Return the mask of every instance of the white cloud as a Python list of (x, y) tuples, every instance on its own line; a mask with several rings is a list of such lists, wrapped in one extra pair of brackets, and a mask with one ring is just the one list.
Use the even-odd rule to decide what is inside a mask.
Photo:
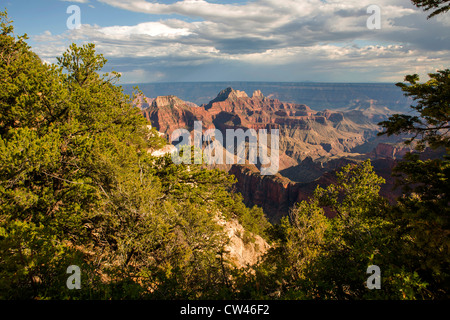
[(450, 14), (443, 14), (436, 16), (436, 18), (435, 18), (438, 22), (442, 23), (442, 25), (449, 27), (450, 27)]
[(135, 35), (145, 35), (153, 37), (172, 37), (188, 35), (191, 33), (187, 28), (173, 28), (163, 23), (159, 22), (145, 22), (147, 23), (142, 23), (135, 26), (116, 26), (101, 28), (99, 31), (106, 35), (120, 38), (129, 37)]
[[(171, 81), (170, 75), (161, 68), (205, 68), (204, 72), (214, 64), (214, 70), (222, 64), (227, 68), (234, 62), (251, 70), (258, 68), (273, 70), (274, 66), (295, 70), (306, 68), (318, 73), (333, 71), (337, 78), (341, 72), (363, 77), (362, 81), (388, 81), (401, 81), (408, 69), (418, 70), (419, 75), (450, 64), (450, 36), (447, 28), (450, 24), (448, 15), (431, 21), (426, 19), (426, 15), (405, 0), (348, 0), (344, 2), (335, 0), (256, 0), (241, 5), (212, 3), (202, 0), (186, 0), (168, 4), (138, 0), (98, 0), (112, 6), (133, 12), (142, 12), (150, 15), (182, 15), (192, 19), (185, 21), (173, 17), (126, 26), (118, 25), (105, 27), (84, 25), (78, 30), (67, 31), (63, 34), (53, 35), (47, 32), (33, 38), (40, 43), (36, 47), (37, 53), (48, 60), (67, 43), (72, 41), (96, 43), (98, 51), (114, 61), (118, 67), (128, 67), (138, 79), (145, 78), (139, 71), (163, 75), (151, 79)], [(382, 30), (368, 30), (366, 26), (368, 15), (365, 8), (374, 3), (381, 7)], [(127, 79), (131, 75), (125, 72)]]
[(89, 0), (60, 0), (60, 1), (64, 2), (68, 2), (83, 3), (89, 3)]

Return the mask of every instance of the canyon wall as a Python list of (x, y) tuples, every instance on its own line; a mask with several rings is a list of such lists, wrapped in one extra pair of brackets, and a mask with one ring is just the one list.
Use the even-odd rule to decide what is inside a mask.
[(401, 158), (409, 149), (386, 143), (379, 143), (367, 154), (354, 151), (373, 141), (380, 129), (374, 121), (380, 118), (379, 112), (371, 113), (372, 105), (363, 110), (331, 110), (315, 111), (303, 104), (287, 103), (274, 98), (265, 97), (258, 89), (250, 96), (242, 91), (226, 88), (208, 103), (200, 106), (182, 100), (174, 96), (157, 97), (153, 99), (141, 97), (137, 101), (144, 115), (154, 127), (169, 139), (173, 131), (182, 128), (192, 132), (194, 128), (194, 121), (202, 121), (202, 130), (217, 129), (224, 133), (226, 129), (269, 129), (279, 129), (280, 135), (279, 148), (279, 172), (274, 175), (262, 176), (257, 165), (252, 164), (215, 166), (232, 174), (237, 178), (236, 191), (242, 193), (247, 205), (257, 205), (263, 208), (266, 214), (272, 222), (276, 222), (288, 213), (290, 208), (298, 202), (308, 199), (318, 185), (325, 186), (336, 181), (334, 172), (346, 164), (359, 162), (367, 158), (373, 159), (372, 163), (376, 172), (387, 180), (380, 191), (393, 202), (399, 191), (393, 191), (393, 180), (390, 174), (397, 158)]

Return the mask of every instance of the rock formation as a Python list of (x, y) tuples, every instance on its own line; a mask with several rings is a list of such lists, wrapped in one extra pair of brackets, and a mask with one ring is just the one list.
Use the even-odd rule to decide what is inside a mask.
[(404, 157), (406, 153), (411, 152), (413, 149), (409, 147), (395, 145), (395, 144), (380, 143), (367, 155), (371, 158), (390, 158), (395, 159), (402, 158)]
[[(316, 177), (300, 181), (293, 181), (286, 177), (279, 174), (271, 176), (261, 176), (258, 169), (253, 165), (233, 165), (229, 172), (237, 178), (236, 191), (242, 194), (247, 206), (256, 205), (262, 207), (268, 218), (272, 223), (277, 222), (291, 210), (289, 209), (297, 203), (310, 198), (317, 186), (325, 187), (332, 183), (336, 183), (336, 178), (335, 173), (340, 168), (350, 163), (356, 163), (359, 161), (342, 158), (333, 160), (327, 163), (327, 166), (323, 167), (318, 163), (311, 162), (309, 167), (314, 167)], [(377, 159), (371, 161), (375, 172), (386, 180), (386, 183), (381, 186), (380, 194), (392, 202), (400, 195), (400, 190), (394, 189), (394, 180), (391, 175), (392, 170), (397, 162), (391, 158)], [(307, 170), (299, 170), (296, 167), (297, 171), (309, 171)]]
[(280, 129), (280, 170), (296, 165), (307, 157), (314, 159), (329, 157), (351, 155), (351, 150), (355, 147), (362, 144), (377, 132), (378, 128), (368, 118), (364, 121), (359, 119), (358, 123), (348, 119), (345, 112), (333, 111), (315, 111), (302, 104), (287, 103), (265, 97), (258, 89), (250, 97), (244, 92), (228, 88), (221, 91), (215, 99), (204, 105), (200, 106), (185, 102), (173, 96), (158, 97), (147, 107), (142, 109), (144, 116), (161, 132), (165, 133), (169, 137), (174, 130), (182, 128), (193, 130), (193, 121), (202, 121), (204, 130), (216, 128), (222, 131), (229, 129)]
[[(228, 237), (229, 241), (225, 248), (225, 256), (235, 267), (242, 268), (256, 264), (262, 256), (266, 253), (270, 246), (265, 239), (258, 235), (248, 231), (235, 219), (231, 219), (227, 220), (223, 218), (217, 217), (217, 224), (223, 227), (223, 230)], [(158, 157), (165, 155), (165, 154), (174, 152), (176, 149), (173, 145), (168, 144), (161, 148), (154, 150), (148, 150), (153, 156)], [(153, 128), (149, 124), (148, 129)], [(221, 216), (220, 212), (217, 216)]]
[(388, 181), (381, 191), (393, 201), (395, 193), (391, 192), (393, 184), (391, 172), (397, 158), (401, 157), (408, 151), (388, 143), (380, 143), (374, 146), (369, 154), (354, 152), (359, 148), (364, 149), (363, 144), (370, 145), (380, 128), (372, 121), (382, 117), (378, 109), (373, 116), (371, 112), (372, 104), (363, 110), (331, 110), (315, 111), (303, 104), (288, 103), (272, 98), (265, 97), (258, 89), (250, 96), (242, 91), (226, 88), (208, 103), (200, 106), (182, 100), (174, 96), (158, 97), (154, 99), (140, 98), (139, 102), (144, 115), (157, 130), (169, 137), (174, 130), (183, 128), (193, 132), (194, 121), (202, 121), (202, 130), (217, 129), (223, 132), (227, 129), (280, 129), (279, 173), (271, 176), (261, 176), (258, 167), (250, 164), (242, 165), (221, 165), (221, 169), (227, 170), (237, 178), (236, 190), (242, 193), (248, 205), (260, 205), (272, 221), (278, 221), (297, 202), (308, 199), (317, 185), (326, 185), (334, 181), (334, 171), (349, 163), (360, 161), (368, 157), (374, 159), (374, 170)]
[(227, 221), (223, 220), (219, 220), (218, 223), (223, 226), (225, 232), (228, 236), (230, 240), (225, 249), (227, 257), (236, 267), (241, 268), (256, 264), (259, 260), (268, 250), (270, 246), (263, 238), (258, 235), (253, 234), (244, 229), (244, 227), (236, 220)]

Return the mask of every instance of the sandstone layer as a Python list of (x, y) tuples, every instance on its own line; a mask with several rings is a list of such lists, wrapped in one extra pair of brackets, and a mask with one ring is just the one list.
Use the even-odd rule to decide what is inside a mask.
[(192, 131), (194, 127), (194, 121), (201, 121), (204, 131), (208, 129), (217, 129), (224, 133), (226, 129), (255, 129), (280, 129), (280, 170), (295, 166), (308, 157), (315, 159), (340, 156), (348, 156), (353, 154), (352, 149), (362, 144), (377, 133), (378, 127), (370, 118), (362, 114), (357, 117), (353, 114), (348, 116), (347, 112), (326, 110), (322, 111), (314, 111), (306, 105), (282, 102), (277, 99), (271, 99), (263, 96), (261, 92), (257, 90), (250, 97), (244, 92), (228, 88), (221, 91), (215, 99), (204, 105), (200, 106), (183, 101), (174, 96), (157, 97), (143, 107), (141, 111), (157, 130), (165, 134), (169, 139), (174, 130), (183, 128)]
[(224, 164), (216, 167), (231, 172), (237, 179), (236, 190), (243, 194), (246, 204), (261, 206), (271, 221), (275, 222), (288, 213), (290, 208), (296, 203), (309, 198), (318, 184), (324, 186), (335, 182), (335, 171), (349, 163), (354, 163), (370, 157), (377, 173), (386, 179), (387, 183), (382, 188), (382, 194), (394, 201), (396, 193), (393, 189), (393, 180), (390, 174), (398, 158), (402, 157), (409, 149), (401, 147), (386, 140), (377, 143), (375, 138), (380, 129), (376, 123), (384, 115), (370, 103), (367, 107), (353, 110), (331, 110), (315, 111), (303, 104), (287, 103), (274, 98), (265, 97), (258, 89), (250, 96), (242, 91), (226, 88), (208, 103), (200, 106), (182, 100), (174, 96), (167, 96), (151, 99), (143, 97), (139, 99), (142, 112), (152, 125), (169, 139), (176, 129), (186, 129), (192, 133), (195, 121), (202, 121), (202, 132), (211, 129), (217, 129), (224, 133), (228, 129), (268, 129), (279, 129), (280, 134), (279, 145), (279, 171), (276, 175), (261, 176), (259, 164), (247, 164), (240, 165)]

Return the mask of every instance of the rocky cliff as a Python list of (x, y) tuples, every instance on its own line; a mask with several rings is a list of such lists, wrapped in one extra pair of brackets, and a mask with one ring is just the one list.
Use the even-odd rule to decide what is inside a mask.
[(162, 97), (158, 97), (152, 100), (151, 104), (144, 108), (142, 108), (142, 113), (158, 131), (168, 135), (176, 129), (183, 128), (193, 129), (194, 121), (201, 121), (205, 124), (212, 124), (212, 117), (202, 108), (200, 108), (194, 104), (184, 101), (174, 96), (166, 96)]
[(322, 111), (314, 111), (306, 105), (282, 102), (277, 99), (271, 99), (263, 96), (260, 90), (256, 90), (250, 98), (245, 92), (228, 88), (220, 91), (216, 98), (201, 106), (183, 101), (174, 96), (158, 97), (142, 108), (143, 115), (161, 132), (165, 133), (169, 137), (174, 130), (182, 128), (193, 130), (193, 121), (202, 121), (203, 130), (215, 128), (223, 132), (227, 129), (280, 129), (280, 170), (295, 166), (307, 157), (314, 159), (350, 155), (355, 147), (362, 144), (377, 132), (378, 128), (369, 118), (359, 117), (357, 122), (347, 117), (347, 112), (326, 110)]
[(413, 148), (392, 144), (384, 143), (380, 143), (367, 155), (371, 158), (388, 158), (397, 159), (402, 158), (404, 157), (406, 153), (410, 152), (414, 149)]
[[(332, 183), (336, 183), (336, 178), (335, 173), (340, 168), (350, 163), (356, 163), (361, 161), (341, 158), (330, 161), (324, 166), (318, 163), (309, 163), (309, 170), (315, 171), (315, 178), (311, 177), (302, 181), (294, 181), (280, 174), (269, 176), (261, 176), (259, 171), (254, 165), (233, 165), (229, 172), (235, 176), (237, 181), (236, 186), (236, 191), (242, 194), (247, 206), (256, 205), (262, 207), (270, 221), (274, 223), (278, 222), (283, 216), (287, 215), (290, 209), (297, 203), (310, 198), (317, 186), (325, 187)], [(400, 190), (394, 189), (394, 180), (391, 175), (392, 169), (396, 165), (397, 161), (391, 158), (373, 160), (374, 171), (385, 179), (386, 183), (381, 186), (380, 194), (392, 202), (400, 195)], [(293, 170), (302, 170), (297, 168), (293, 168)]]
[(371, 112), (372, 104), (363, 110), (331, 110), (315, 111), (303, 104), (288, 103), (272, 98), (265, 97), (258, 89), (250, 96), (242, 91), (226, 88), (208, 103), (200, 106), (183, 101), (174, 96), (167, 96), (140, 100), (143, 114), (158, 130), (169, 137), (174, 130), (184, 128), (192, 132), (194, 127), (194, 121), (202, 121), (203, 131), (214, 128), (223, 132), (227, 129), (280, 129), (279, 171), (276, 175), (262, 176), (258, 168), (253, 164), (237, 165), (222, 165), (220, 168), (228, 171), (237, 178), (236, 190), (242, 194), (247, 204), (261, 206), (271, 221), (277, 221), (286, 214), (294, 204), (311, 196), (317, 185), (325, 186), (335, 181), (334, 171), (349, 163), (354, 163), (370, 157), (374, 160), (373, 164), (376, 172), (388, 180), (381, 192), (393, 201), (396, 192), (392, 192), (393, 180), (390, 173), (397, 159), (407, 151), (387, 143), (380, 143), (368, 154), (355, 152), (365, 144), (369, 145), (380, 128), (372, 121), (381, 115), (377, 109), (374, 116)]
[(225, 249), (227, 257), (234, 266), (241, 268), (248, 266), (255, 265), (269, 249), (271, 247), (261, 236), (253, 234), (249, 232), (236, 220), (224, 221), (226, 220), (219, 220), (218, 223), (223, 226), (225, 232), (230, 240)]
[[(218, 212), (218, 216), (216, 221), (218, 225), (222, 226), (225, 233), (228, 236), (229, 240), (225, 248), (225, 256), (236, 268), (242, 268), (256, 264), (263, 255), (269, 250), (270, 246), (266, 240), (261, 237), (261, 236), (248, 231), (235, 219), (227, 219), (223, 218), (222, 214)], [(169, 144), (159, 149), (147, 151), (156, 157), (160, 157), (168, 153), (173, 153), (176, 149), (173, 145)], [(151, 127), (149, 124), (148, 128), (150, 131)]]

